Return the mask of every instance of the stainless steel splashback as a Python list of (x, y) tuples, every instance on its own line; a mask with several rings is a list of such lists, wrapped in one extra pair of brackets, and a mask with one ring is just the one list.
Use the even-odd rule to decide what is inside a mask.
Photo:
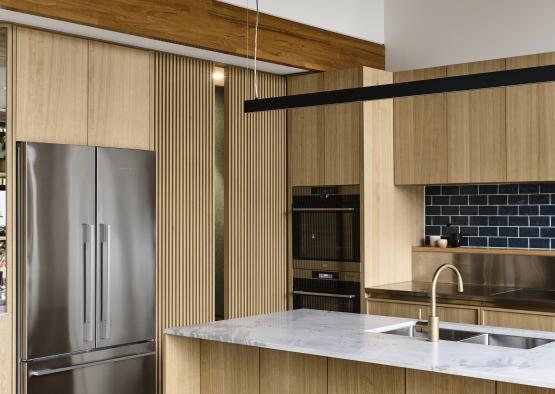
[[(555, 257), (539, 256), (509, 255), (474, 254), (433, 253), (424, 252), (412, 252), (412, 276), (414, 281), (431, 281), (434, 272), (441, 264), (450, 263), (454, 265), (460, 270), (465, 284), (471, 284), (534, 288), (555, 289)], [(456, 283), (456, 279), (453, 273), (446, 274), (441, 277), (441, 283)]]

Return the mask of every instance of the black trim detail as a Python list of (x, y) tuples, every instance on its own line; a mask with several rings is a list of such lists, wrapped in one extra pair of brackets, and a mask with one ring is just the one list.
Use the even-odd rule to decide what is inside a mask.
[(511, 86), (555, 81), (555, 65), (543, 66), (492, 72), (398, 83), (337, 90), (250, 100), (244, 100), (244, 112), (249, 113), (273, 110), (299, 108), (313, 106), (335, 104), (416, 96), (472, 90)]

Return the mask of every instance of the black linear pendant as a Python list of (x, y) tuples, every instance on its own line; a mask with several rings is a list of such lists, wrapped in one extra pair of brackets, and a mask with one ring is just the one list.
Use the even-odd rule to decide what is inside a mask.
[(311, 93), (250, 100), (244, 101), (244, 112), (248, 113), (284, 109), (289, 109), (324, 105), (397, 98), (482, 89), (503, 87), (555, 81), (555, 65), (543, 66), (459, 76), (439, 78), (426, 80), (372, 86)]

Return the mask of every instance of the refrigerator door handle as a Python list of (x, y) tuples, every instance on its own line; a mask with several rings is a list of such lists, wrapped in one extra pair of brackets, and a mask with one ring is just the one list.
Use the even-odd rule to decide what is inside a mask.
[(94, 225), (87, 224), (83, 224), (84, 260), (83, 274), (84, 280), (84, 297), (83, 334), (83, 342), (89, 342), (93, 341), (93, 310), (92, 306), (93, 298), (93, 291), (94, 271), (93, 273), (94, 250), (93, 243)]
[(100, 339), (110, 339), (110, 236), (111, 226), (108, 224), (100, 224), (101, 264), (101, 300), (100, 333)]
[(155, 355), (155, 352), (146, 352), (148, 353), (143, 353), (120, 357), (93, 362), (81, 364), (74, 365), (65, 367), (50, 369), (33, 370), (29, 372), (29, 375), (33, 377), (37, 377), (70, 371), (82, 368), (99, 365), (121, 361), (129, 360), (139, 358)]

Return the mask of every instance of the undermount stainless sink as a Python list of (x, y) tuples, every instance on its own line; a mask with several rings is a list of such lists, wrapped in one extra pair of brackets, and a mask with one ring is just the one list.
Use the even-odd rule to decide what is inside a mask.
[(489, 334), (486, 333), (462, 340), (461, 342), (472, 343), (493, 346), (497, 346), (514, 348), (525, 349), (530, 349), (553, 342), (553, 340), (540, 338), (536, 338), (516, 336), (497, 334)]
[[(449, 329), (439, 328), (439, 340), (460, 341), (472, 337), (476, 336), (481, 334), (478, 332), (472, 332)], [(419, 329), (418, 325), (411, 325), (396, 329), (382, 332), (382, 333), (404, 336), (420, 338), (427, 338), (427, 333)]]
[[(441, 328), (439, 330), (439, 339), (442, 340), (459, 342), (464, 343), (471, 343), (492, 346), (496, 346), (523, 349), (530, 349), (550, 343), (555, 341), (550, 339), (516, 336), (500, 334), (492, 334)], [(425, 339), (427, 338), (427, 333), (421, 329), (421, 326), (416, 324), (385, 331), (381, 333)]]

